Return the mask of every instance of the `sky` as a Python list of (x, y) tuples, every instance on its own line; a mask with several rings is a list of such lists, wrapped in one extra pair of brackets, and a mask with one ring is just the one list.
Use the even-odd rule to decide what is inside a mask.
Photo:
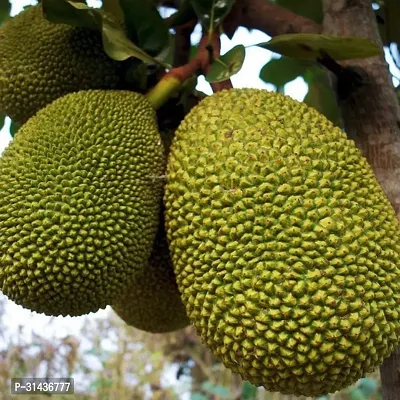
[[(23, 336), (25, 340), (29, 341), (33, 331), (49, 338), (62, 338), (68, 335), (78, 335), (85, 319), (107, 315), (108, 310), (102, 310), (89, 316), (75, 317), (50, 317), (27, 310), (8, 300), (3, 320), (7, 327), (8, 336), (0, 336), (0, 350), (5, 347), (10, 339), (17, 333)], [(246, 58), (242, 68), (239, 73), (232, 77), (233, 86), (238, 88), (243, 87), (263, 88), (269, 90), (274, 90), (274, 86), (266, 84), (258, 78), (260, 70), (265, 63), (274, 55), (267, 50), (256, 47), (247, 47), (246, 52)], [(246, 28), (239, 28), (231, 41), (224, 35), (221, 39), (221, 53), (223, 54), (236, 45), (241, 44), (248, 46), (270, 40), (267, 35), (258, 31), (249, 32)], [(302, 78), (297, 79), (287, 84), (285, 88), (285, 94), (301, 101), (307, 92), (307, 86)], [(11, 140), (9, 133), (9, 118), (0, 133), (0, 154)], [(24, 5), (35, 4), (29, 0), (13, 0), (11, 15), (19, 13)], [(204, 78), (200, 77), (198, 81), (198, 89), (208, 94), (212, 93), (211, 88)], [(199, 38), (199, 29), (195, 29), (193, 36), (194, 41)], [(400, 74), (391, 62), (389, 67), (393, 73)]]

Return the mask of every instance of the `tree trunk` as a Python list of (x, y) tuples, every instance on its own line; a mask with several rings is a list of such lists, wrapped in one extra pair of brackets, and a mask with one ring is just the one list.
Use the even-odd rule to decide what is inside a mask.
[[(355, 67), (360, 73), (363, 79), (361, 87), (344, 99), (338, 99), (342, 114), (345, 130), (350, 138), (354, 140), (370, 163), (376, 176), (400, 219), (400, 109), (393, 86), (390, 74), (383, 55), (376, 57), (342, 62), (343, 66)], [(323, 33), (344, 36), (355, 36), (368, 38), (382, 46), (371, 0), (323, 0), (324, 10)], [(400, 400), (400, 347), (381, 365), (381, 373), (383, 400)]]

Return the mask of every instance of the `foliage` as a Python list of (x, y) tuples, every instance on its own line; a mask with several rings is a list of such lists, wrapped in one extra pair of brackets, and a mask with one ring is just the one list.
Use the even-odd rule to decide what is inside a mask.
[(343, 60), (355, 58), (365, 58), (379, 55), (381, 51), (379, 47), (374, 43), (364, 38), (330, 36), (326, 35), (308, 34), (288, 34), (276, 36), (267, 42), (258, 44), (260, 47), (297, 59), (304, 59), (317, 60), (323, 54), (327, 54), (336, 60)]
[(245, 58), (245, 49), (243, 45), (238, 45), (230, 50), (225, 54), (214, 61), (211, 65), (209, 73), (206, 76), (206, 80), (211, 83), (216, 82), (224, 81), (228, 79), (233, 75), (240, 71)]

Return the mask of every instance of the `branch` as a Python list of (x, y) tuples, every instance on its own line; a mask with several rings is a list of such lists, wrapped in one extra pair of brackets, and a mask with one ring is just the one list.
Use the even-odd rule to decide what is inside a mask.
[(231, 38), (238, 26), (243, 26), (249, 29), (257, 29), (262, 31), (271, 36), (292, 33), (320, 33), (321, 26), (315, 22), (309, 19), (296, 14), (285, 8), (266, 0), (236, 0), (235, 4), (229, 15), (225, 19), (223, 26), (225, 33)]
[[(383, 53), (379, 57), (343, 62), (342, 65), (356, 69), (362, 76), (362, 85), (349, 95), (338, 99), (342, 113), (345, 129), (349, 137), (354, 140), (370, 163), (378, 180), (400, 219), (400, 109)], [(361, 36), (374, 41), (382, 46), (377, 24), (370, 0), (323, 0), (324, 8), (324, 33), (345, 36)], [(380, 369), (381, 373), (383, 400), (400, 400), (400, 346), (383, 364)]]
[(193, 20), (181, 26), (175, 28), (175, 42), (173, 58), (173, 67), (178, 67), (187, 64), (189, 60), (191, 48), (191, 35), (195, 27), (197, 21)]
[[(219, 54), (219, 34), (215, 31), (210, 38), (206, 35), (203, 35), (198, 47), (198, 51), (195, 57), (186, 64), (172, 69), (161, 78), (157, 84), (146, 93), (146, 97), (154, 109), (158, 110), (161, 106), (165, 104), (172, 95), (177, 92), (184, 82), (193, 76), (197, 76), (204, 73), (208, 70), (211, 61), (214, 54)], [(215, 90), (221, 90), (216, 87)], [(215, 49), (218, 53), (214, 53)]]

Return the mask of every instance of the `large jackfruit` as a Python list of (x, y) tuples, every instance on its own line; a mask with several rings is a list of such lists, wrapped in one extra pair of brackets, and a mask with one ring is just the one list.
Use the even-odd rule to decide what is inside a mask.
[[(185, 327), (190, 324), (178, 289), (165, 230), (164, 217), (164, 207), (161, 206), (160, 220), (157, 234), (150, 257), (147, 264), (135, 278), (134, 282), (128, 288), (123, 295), (119, 296), (112, 308), (127, 324), (141, 330), (153, 333), (164, 333), (174, 331)], [(160, 134), (166, 156), (168, 155), (174, 134), (174, 130), (163, 130)]]
[(165, 198), (167, 233), (179, 289), (189, 317), (202, 339), (225, 365), (256, 385), (263, 385), (266, 389), (289, 394), (313, 396), (334, 392), (347, 386), (374, 369), (391, 353), (400, 340), (400, 228), (394, 212), (366, 160), (345, 134), (312, 108), (283, 95), (254, 89), (234, 89), (220, 92), (204, 100), (189, 113), (176, 132), (168, 162)]
[(155, 113), (145, 96), (127, 91), (109, 91), (93, 90), (70, 94), (58, 99), (40, 111), (23, 125), (0, 159), (0, 288), (8, 297), (24, 307), (51, 315), (81, 315), (112, 304), (131, 282), (148, 260), (158, 227), (165, 168), (165, 152), (157, 129)]
[(190, 324), (178, 290), (171, 259), (162, 216), (161, 220), (152, 252), (147, 266), (142, 269), (140, 275), (135, 276), (135, 280), (124, 295), (120, 296), (112, 307), (117, 314), (128, 324), (138, 329), (153, 333), (162, 333), (169, 332), (184, 328)]
[(4, 24), (0, 30), (0, 110), (19, 124), (23, 123), (40, 109), (54, 100), (68, 93), (89, 89), (114, 89), (122, 87), (121, 70), (122, 63), (112, 60), (103, 50), (100, 32), (85, 28), (53, 23), (46, 20), (43, 15), (41, 4), (28, 8)]

